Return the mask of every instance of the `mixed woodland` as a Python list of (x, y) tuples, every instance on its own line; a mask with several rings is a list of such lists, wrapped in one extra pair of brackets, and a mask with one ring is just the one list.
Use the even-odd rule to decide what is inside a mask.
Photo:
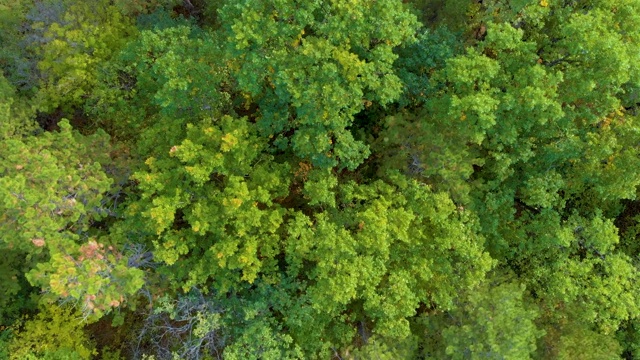
[(0, 0), (0, 359), (190, 359), (515, 359), (640, 359), (640, 26), (640, 0)]

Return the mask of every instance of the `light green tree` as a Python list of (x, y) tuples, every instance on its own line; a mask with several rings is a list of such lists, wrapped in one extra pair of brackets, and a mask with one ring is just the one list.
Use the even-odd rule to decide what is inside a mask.
[(96, 354), (95, 345), (84, 331), (81, 315), (69, 308), (61, 307), (55, 304), (46, 304), (35, 317), (25, 319), (20, 330), (16, 332), (8, 345), (10, 353), (9, 359), (40, 359), (47, 360), (68, 359), (72, 360), (91, 359)]
[(130, 18), (125, 17), (118, 9), (107, 1), (89, 2), (62, 1), (47, 1), (32, 8), (29, 26), (30, 32), (25, 35), (25, 42), (37, 57), (37, 70), (39, 74), (39, 83), (34, 84), (38, 89), (35, 95), (35, 105), (40, 112), (50, 113), (60, 108), (68, 114), (72, 114), (74, 109), (80, 107), (98, 83), (98, 70), (100, 65), (111, 58), (135, 31)]
[(82, 302), (87, 315), (100, 315), (105, 311), (122, 303), (124, 296), (132, 294), (140, 287), (141, 271), (127, 266), (127, 259), (119, 253), (121, 243), (103, 244), (103, 239), (97, 240), (99, 233), (91, 228), (96, 222), (114, 214), (111, 201), (107, 197), (112, 189), (112, 181), (102, 167), (109, 165), (109, 140), (107, 134), (101, 133), (85, 137), (72, 130), (68, 122), (62, 121), (60, 132), (48, 132), (38, 136), (4, 139), (0, 148), (0, 209), (2, 213), (0, 220), (1, 248), (18, 256), (26, 256), (27, 277), (30, 283), (55, 297), (68, 298)]

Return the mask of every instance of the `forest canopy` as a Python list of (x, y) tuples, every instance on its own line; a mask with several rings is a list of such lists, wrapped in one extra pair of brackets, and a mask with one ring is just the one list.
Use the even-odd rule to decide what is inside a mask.
[(640, 359), (640, 96), (640, 0), (4, 0), (0, 0), (0, 359), (517, 359)]

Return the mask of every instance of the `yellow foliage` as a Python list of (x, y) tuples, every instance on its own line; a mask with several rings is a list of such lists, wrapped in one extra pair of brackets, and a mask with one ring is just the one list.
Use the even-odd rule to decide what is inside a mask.
[(223, 152), (227, 152), (231, 150), (238, 142), (238, 139), (230, 133), (225, 135), (222, 138), (223, 144), (221, 144), (221, 149)]

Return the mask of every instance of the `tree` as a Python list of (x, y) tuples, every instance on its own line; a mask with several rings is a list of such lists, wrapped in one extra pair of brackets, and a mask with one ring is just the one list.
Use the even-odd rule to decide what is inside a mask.
[(23, 98), (17, 96), (15, 89), (4, 76), (0, 75), (0, 141), (11, 138), (17, 138), (34, 132), (37, 127), (35, 121), (33, 121), (34, 115), (27, 101)]
[(538, 315), (534, 307), (525, 301), (525, 287), (507, 283), (488, 289), (476, 289), (469, 294), (468, 300), (449, 314), (454, 319), (447, 322), (454, 322), (444, 330), (442, 335), (444, 342), (446, 356), (453, 359), (529, 359), (536, 349), (536, 340), (545, 333), (537, 329), (534, 322)]
[(355, 335), (352, 323), (369, 323), (383, 336), (402, 338), (409, 336), (408, 320), (422, 303), (432, 303), (447, 309), (452, 305), (457, 288), (475, 285), (491, 265), (491, 260), (481, 250), (482, 239), (472, 234), (473, 220), (457, 210), (446, 194), (432, 192), (426, 187), (397, 175), (390, 176), (392, 183), (378, 181), (362, 185), (351, 181), (340, 184), (332, 171), (301, 164), (297, 171), (265, 154), (266, 142), (258, 136), (254, 125), (244, 119), (225, 117), (221, 121), (189, 126), (187, 138), (169, 149), (164, 156), (147, 160), (148, 169), (134, 174), (142, 192), (139, 199), (130, 203), (125, 227), (143, 235), (154, 244), (156, 259), (167, 264), (159, 270), (185, 291), (195, 286), (215, 289), (222, 300), (237, 296), (244, 301), (228, 304), (230, 313), (241, 312), (252, 304), (262, 304), (306, 354), (326, 353), (330, 348), (348, 344)]
[(31, 70), (35, 67), (35, 62), (29, 58), (30, 54), (22, 42), (23, 38), (23, 23), (27, 21), (27, 14), (34, 5), (33, 1), (29, 0), (14, 1), (8, 0), (1, 0), (0, 5), (1, 14), (0, 17), (0, 41), (3, 45), (0, 51), (0, 69), (2, 69), (2, 76), (6, 77), (11, 85), (21, 91), (27, 90), (36, 85), (37, 81)]
[[(106, 197), (111, 189), (112, 181), (102, 168), (109, 163), (108, 150), (108, 135), (101, 133), (86, 137), (74, 132), (67, 121), (60, 123), (61, 131), (23, 138), (2, 139), (0, 174), (0, 209), (2, 213), (0, 224), (1, 247), (17, 256), (26, 256), (27, 267), (31, 268), (27, 275), (29, 282), (58, 297), (83, 301), (87, 315), (102, 312), (120, 304), (124, 295), (133, 294), (140, 286), (141, 270), (126, 267), (127, 261), (119, 252), (117, 243), (106, 246), (96, 240), (100, 234), (92, 227), (97, 221), (114, 214)], [(103, 154), (93, 149), (103, 149)]]
[(228, 113), (231, 107), (228, 86), (228, 71), (225, 64), (220, 62), (222, 54), (217, 36), (196, 27), (193, 23), (180, 18), (174, 19), (162, 12), (140, 17), (141, 27), (138, 36), (127, 44), (113, 60), (102, 66), (99, 78), (101, 83), (87, 102), (86, 109), (118, 139), (124, 141), (135, 139), (134, 153), (144, 159), (153, 156), (159, 156), (157, 149), (173, 145), (184, 137), (186, 124), (204, 118), (218, 118)]
[(16, 333), (9, 343), (10, 359), (45, 359), (49, 360), (60, 359), (91, 359), (92, 355), (96, 355), (95, 345), (90, 341), (89, 337), (83, 330), (83, 324), (78, 318), (78, 314), (68, 308), (60, 307), (54, 304), (49, 304), (42, 308), (41, 312), (33, 318), (25, 320), (21, 330)]
[[(638, 351), (638, 256), (640, 164), (638, 118), (640, 87), (640, 0), (565, 1), (299, 0), (154, 0), (79, 2), (68, 0), (0, 2), (0, 9), (16, 13), (15, 17), (0, 16), (0, 277), (0, 348), (7, 346), (16, 358), (89, 358), (93, 356), (166, 359), (431, 358), (632, 358)], [(428, 19), (423, 30), (417, 18)]]
[(249, 0), (229, 3), (221, 9), (220, 16), (230, 67), (238, 88), (245, 96), (248, 104), (255, 104), (259, 110), (255, 115), (262, 136), (271, 138), (275, 149), (290, 150), (298, 157), (310, 161), (314, 166), (329, 167), (339, 166), (354, 169), (368, 156), (369, 150), (363, 142), (355, 139), (349, 128), (352, 124), (354, 115), (373, 103), (386, 104), (398, 98), (401, 91), (401, 84), (393, 69), (394, 48), (411, 38), (418, 26), (416, 19), (400, 2), (395, 0), (361, 1), (350, 3), (335, 1), (316, 1), (300, 2), (285, 0), (278, 1)]
[(63, 0), (54, 0), (36, 4), (27, 15), (28, 23), (24, 41), (25, 46), (37, 57), (37, 69), (30, 69), (32, 76), (37, 75), (37, 80), (30, 80), (38, 89), (35, 95), (35, 105), (40, 112), (49, 113), (61, 108), (68, 114), (73, 114), (73, 110), (81, 106), (85, 99), (97, 84), (97, 70), (100, 64), (109, 60), (118, 49), (135, 30), (132, 26), (130, 19), (123, 16), (117, 8), (105, 1), (86, 3), (79, 3)]
[[(628, 28), (639, 20), (635, 12), (640, 4), (636, 1), (561, 4), (553, 2), (533, 3), (515, 10), (499, 1), (485, 3), (487, 10), (503, 9), (480, 14), (486, 33), (462, 54), (448, 58), (443, 65), (435, 65), (426, 57), (423, 67), (434, 69), (427, 83), (412, 58), (399, 62), (409, 74), (408, 81), (423, 80), (426, 99), (415, 97), (410, 105), (418, 109), (404, 110), (390, 117), (378, 140), (385, 168), (394, 167), (452, 194), (457, 203), (478, 215), (488, 250), (500, 262), (500, 268), (513, 270), (539, 303), (551, 308), (577, 307), (575, 322), (588, 324), (586, 328), (609, 338), (626, 319), (637, 317), (635, 277), (637, 270), (631, 256), (618, 249), (618, 231), (613, 222), (622, 209), (621, 200), (635, 199), (638, 182), (636, 117), (625, 110), (626, 92), (637, 85), (637, 33)], [(622, 27), (621, 13), (629, 14)], [(518, 15), (516, 21), (509, 14), (513, 9)]]

